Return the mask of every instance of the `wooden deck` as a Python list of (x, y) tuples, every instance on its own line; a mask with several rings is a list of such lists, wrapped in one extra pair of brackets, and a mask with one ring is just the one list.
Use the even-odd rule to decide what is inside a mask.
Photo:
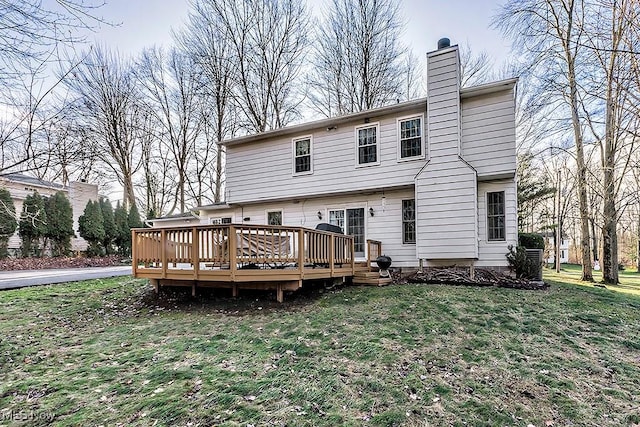
[(371, 271), (370, 264), (381, 252), (381, 242), (367, 240), (368, 260), (364, 263), (357, 263), (354, 254), (354, 239), (350, 236), (298, 227), (234, 224), (225, 224), (153, 229), (132, 229), (132, 261), (134, 277), (148, 278), (157, 290), (161, 286), (190, 286), (194, 295), (197, 287), (231, 288), (235, 297), (239, 289), (253, 289), (276, 290), (278, 301), (282, 302), (284, 290), (298, 290), (306, 280), (323, 279), (344, 280), (357, 274)]

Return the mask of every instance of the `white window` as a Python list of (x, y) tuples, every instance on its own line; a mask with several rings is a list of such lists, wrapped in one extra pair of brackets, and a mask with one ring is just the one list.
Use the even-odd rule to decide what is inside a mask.
[(362, 126), (356, 127), (356, 157), (357, 159), (356, 164), (360, 166), (377, 165), (380, 163), (379, 154), (379, 124), (369, 124)]
[(343, 231), (344, 233), (344, 215), (345, 211), (341, 209), (342, 210), (330, 210), (329, 213), (329, 223), (333, 225), (340, 227)]
[(282, 210), (276, 210), (272, 211), (267, 211), (267, 224), (270, 225), (282, 225), (283, 223), (283, 217)]
[(399, 160), (405, 160), (419, 158), (424, 158), (423, 118), (423, 115), (416, 116), (398, 119), (398, 139), (399, 143), (398, 148)]
[(416, 226), (415, 222), (416, 218), (415, 211), (415, 199), (409, 199), (407, 200), (402, 200), (402, 236), (404, 244), (416, 244)]
[(489, 241), (502, 241), (506, 240), (505, 207), (505, 194), (504, 190), (499, 192), (487, 192), (487, 232)]
[(307, 136), (299, 138), (293, 140), (293, 174), (298, 175), (309, 174), (313, 172), (312, 161), (312, 136)]

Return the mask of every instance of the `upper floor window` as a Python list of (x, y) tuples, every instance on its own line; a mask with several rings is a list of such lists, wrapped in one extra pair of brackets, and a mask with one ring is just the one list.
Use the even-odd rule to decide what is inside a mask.
[(422, 125), (423, 117), (421, 115), (408, 118), (398, 119), (399, 130), (399, 159), (408, 159), (420, 157), (423, 157), (423, 130)]
[(504, 241), (506, 237), (505, 210), (505, 194), (503, 190), (499, 192), (487, 192), (487, 237), (489, 241)]
[(268, 225), (282, 225), (282, 221), (283, 217), (281, 209), (276, 211), (267, 211), (267, 221)]
[(372, 125), (367, 125), (356, 127), (357, 155), (357, 165), (374, 165), (379, 164), (379, 127), (377, 123)]
[(312, 173), (312, 140), (311, 135), (293, 140), (294, 163), (293, 168), (294, 174), (301, 174)]

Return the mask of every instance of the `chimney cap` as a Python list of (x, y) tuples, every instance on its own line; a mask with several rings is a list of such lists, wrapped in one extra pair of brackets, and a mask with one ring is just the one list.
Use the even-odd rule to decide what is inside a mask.
[(448, 38), (442, 38), (438, 40), (437, 47), (438, 50), (450, 47), (450, 39)]

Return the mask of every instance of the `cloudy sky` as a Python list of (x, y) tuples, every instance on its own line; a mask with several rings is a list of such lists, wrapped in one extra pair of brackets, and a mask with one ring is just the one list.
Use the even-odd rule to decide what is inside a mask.
[[(442, 37), (449, 37), (453, 44), (469, 44), (474, 51), (486, 51), (499, 63), (505, 60), (509, 51), (509, 43), (503, 40), (499, 32), (490, 28), (491, 18), (502, 2), (498, 0), (400, 0), (402, 13), (406, 23), (404, 38), (405, 44), (410, 45), (416, 55), (424, 56), (426, 52), (434, 50), (438, 39)], [(106, 20), (121, 24), (114, 27), (104, 26), (95, 33), (88, 36), (90, 40), (118, 49), (123, 53), (137, 54), (142, 48), (154, 45), (171, 45), (171, 29), (179, 29), (188, 16), (189, 0), (106, 0), (106, 5), (101, 8), (100, 13)], [(327, 8), (329, 0), (308, 0), (315, 13)], [(44, 0), (50, 2), (55, 0)]]

